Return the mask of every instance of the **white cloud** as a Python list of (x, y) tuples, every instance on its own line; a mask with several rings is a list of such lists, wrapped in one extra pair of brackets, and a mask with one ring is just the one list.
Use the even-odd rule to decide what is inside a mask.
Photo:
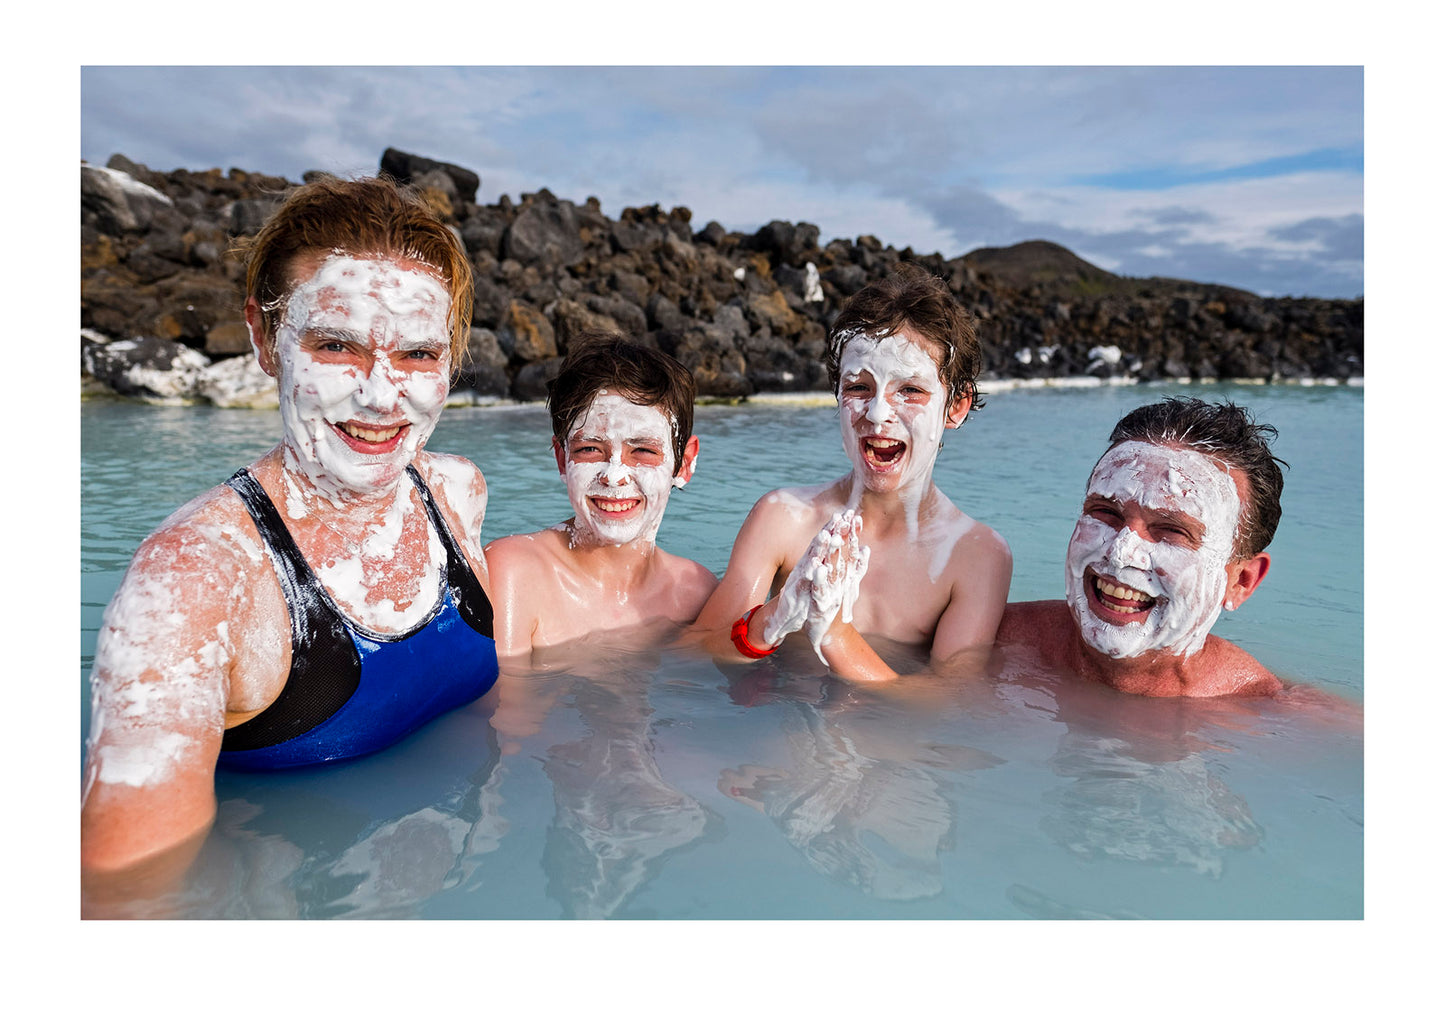
[(1360, 145), (1362, 90), (1357, 68), (1024, 67), (765, 67), (91, 68), (82, 75), (82, 155), (99, 163), (117, 151), (157, 168), (235, 166), (297, 178), (311, 167), (346, 173), (372, 172), (387, 145), (462, 165), (481, 176), (480, 202), (545, 188), (577, 202), (595, 194), (611, 216), (627, 205), (687, 205), (699, 225), (713, 218), (738, 231), (776, 219), (817, 223), (825, 240), (871, 232), (886, 243), (952, 256), (977, 247), (1044, 237), (1116, 262), (1146, 247), (1185, 276), (1204, 246), (1213, 249), (1200, 273), (1232, 249), (1231, 281), (1239, 286), (1312, 286), (1306, 278), (1271, 284), (1263, 264), (1253, 281), (1248, 249), (1304, 258), (1323, 244), (1303, 234), (1286, 241), (1270, 231), (1363, 212), (1360, 174), (1323, 172), (1142, 191), (1078, 184), (1089, 176), (1160, 172), (1165, 178)]
[(1291, 248), (1290, 244), (1270, 239), (1270, 231), (1314, 217), (1340, 217), (1362, 213), (1362, 182), (1358, 176), (1345, 173), (1305, 173), (1253, 180), (1190, 185), (1156, 191), (1124, 191), (1077, 187), (1053, 189), (1048, 191), (999, 189), (994, 196), (1017, 213), (1021, 220), (1054, 224), (1072, 231), (1099, 233), (1154, 229), (1160, 213), (1179, 208), (1206, 214), (1194, 220), (1170, 225), (1185, 240), (1196, 243)]

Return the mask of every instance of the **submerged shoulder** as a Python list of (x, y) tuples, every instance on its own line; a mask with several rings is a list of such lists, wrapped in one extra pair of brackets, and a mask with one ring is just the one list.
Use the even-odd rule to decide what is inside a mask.
[(996, 636), (999, 645), (1020, 644), (1039, 644), (1055, 638), (1073, 623), (1065, 602), (1061, 600), (1036, 601), (1007, 603)]
[(1278, 696), (1285, 686), (1280, 679), (1253, 656), (1234, 643), (1211, 634), (1205, 647), (1206, 655), (1207, 681), (1211, 694), (1245, 696)]

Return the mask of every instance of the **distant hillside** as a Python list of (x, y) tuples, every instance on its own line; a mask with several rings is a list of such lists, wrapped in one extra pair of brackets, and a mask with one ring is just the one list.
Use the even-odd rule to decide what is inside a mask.
[(964, 262), (980, 274), (989, 276), (995, 283), (1021, 291), (1031, 291), (1053, 297), (1084, 297), (1110, 295), (1134, 296), (1144, 292), (1174, 291), (1197, 294), (1207, 290), (1213, 295), (1241, 301), (1257, 300), (1259, 296), (1242, 289), (1162, 277), (1137, 278), (1120, 276), (1089, 263), (1061, 245), (1043, 240), (1030, 240), (1003, 248), (989, 247), (977, 249), (964, 256)]
[(1022, 291), (1037, 285), (1052, 294), (1077, 295), (1115, 292), (1123, 279), (1080, 258), (1062, 246), (1043, 240), (1030, 240), (1004, 248), (988, 247), (975, 250), (964, 256), (965, 263), (981, 274), (987, 274), (999, 285)]

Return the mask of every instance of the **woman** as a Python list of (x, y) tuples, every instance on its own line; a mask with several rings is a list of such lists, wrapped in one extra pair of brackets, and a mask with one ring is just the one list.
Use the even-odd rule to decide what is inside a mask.
[(286, 200), (249, 246), (245, 314), (258, 362), (278, 383), (283, 438), (268, 454), (173, 514), (141, 545), (104, 616), (91, 680), (94, 702), (82, 801), (82, 867), (91, 873), (124, 869), (162, 854), (198, 848), (215, 814), (214, 767), (281, 768), (368, 754), (486, 691), (497, 677), (484, 563), (478, 543), (487, 490), (479, 470), (463, 459), (423, 451), (446, 399), (451, 369), (464, 348), (470, 325), (471, 279), (464, 252), (450, 229), (386, 180), (326, 180), (301, 187)]

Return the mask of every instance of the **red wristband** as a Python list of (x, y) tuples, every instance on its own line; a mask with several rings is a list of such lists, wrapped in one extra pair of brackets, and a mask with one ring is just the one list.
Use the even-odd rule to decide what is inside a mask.
[(779, 646), (775, 646), (765, 649), (760, 649), (752, 645), (748, 640), (747, 635), (749, 624), (754, 614), (763, 607), (761, 603), (748, 611), (733, 624), (731, 631), (732, 642), (740, 653), (752, 659), (761, 659), (773, 653)]

